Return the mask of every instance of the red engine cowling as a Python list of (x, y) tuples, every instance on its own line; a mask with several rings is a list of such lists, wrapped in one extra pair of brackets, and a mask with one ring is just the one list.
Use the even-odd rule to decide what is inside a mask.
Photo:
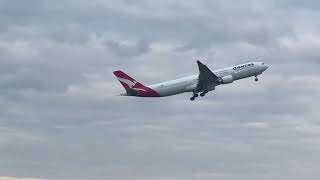
[(228, 84), (233, 82), (234, 80), (232, 75), (226, 75), (228, 76), (221, 77), (222, 84)]

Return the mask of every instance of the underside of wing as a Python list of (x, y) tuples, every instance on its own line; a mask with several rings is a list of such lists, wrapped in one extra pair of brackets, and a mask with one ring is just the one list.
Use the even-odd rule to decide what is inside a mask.
[[(198, 87), (201, 89), (205, 90), (209, 90), (217, 84), (218, 84), (219, 80), (219, 77), (212, 72), (208, 67), (199, 61), (197, 61), (198, 66), (199, 70), (199, 80)], [(210, 89), (208, 88), (211, 87)]]

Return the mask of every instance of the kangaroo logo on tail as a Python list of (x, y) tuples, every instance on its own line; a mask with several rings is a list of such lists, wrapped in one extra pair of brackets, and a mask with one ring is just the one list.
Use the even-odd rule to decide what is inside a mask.
[(145, 86), (134, 79), (125, 73), (119, 70), (113, 72), (114, 74), (120, 82), (127, 92), (127, 95), (139, 96), (150, 97), (158, 97), (160, 96), (157, 92), (150, 88)]
[(147, 90), (140, 88), (134, 86), (136, 86), (138, 82), (134, 80), (134, 81), (129, 80), (124, 78), (118, 77), (116, 78), (122, 83), (126, 84), (129, 88), (139, 91), (139, 90), (143, 91), (147, 91)]

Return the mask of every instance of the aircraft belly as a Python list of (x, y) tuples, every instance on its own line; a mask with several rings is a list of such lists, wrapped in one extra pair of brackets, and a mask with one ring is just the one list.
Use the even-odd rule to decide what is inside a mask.
[(180, 84), (177, 84), (165, 86), (160, 87), (155, 90), (159, 93), (160, 96), (169, 96), (178, 94), (186, 92), (185, 90), (186, 88), (186, 84), (184, 83)]
[(164, 87), (166, 88), (161, 88), (157, 91), (160, 95), (161, 96), (169, 96), (174, 95), (185, 92), (183, 91), (184, 90), (178, 87)]

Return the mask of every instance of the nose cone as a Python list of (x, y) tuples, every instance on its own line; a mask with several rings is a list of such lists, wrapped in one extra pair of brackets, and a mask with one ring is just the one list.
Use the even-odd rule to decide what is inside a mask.
[(269, 67), (270, 66), (264, 63), (262, 63), (262, 71), (264, 71), (268, 69)]

